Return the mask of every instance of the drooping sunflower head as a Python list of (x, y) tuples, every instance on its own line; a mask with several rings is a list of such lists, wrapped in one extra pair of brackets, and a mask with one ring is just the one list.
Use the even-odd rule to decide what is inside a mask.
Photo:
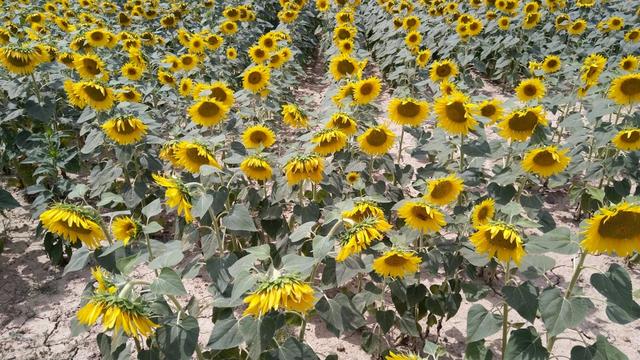
[(492, 124), (498, 121), (502, 116), (504, 111), (502, 105), (501, 101), (496, 99), (486, 100), (478, 104), (478, 113), (482, 116), (491, 120), (490, 123)]
[(315, 133), (311, 140), (312, 143), (316, 144), (313, 150), (316, 153), (322, 156), (325, 156), (341, 150), (346, 145), (347, 141), (347, 135), (343, 132), (338, 129), (325, 128)]
[(487, 255), (491, 258), (495, 258), (504, 263), (512, 261), (518, 266), (525, 253), (523, 242), (518, 230), (512, 225), (501, 222), (490, 222), (487, 224), (480, 226), (476, 232), (470, 236), (469, 240), (476, 248), (476, 252)]
[(201, 166), (205, 165), (212, 166), (216, 168), (221, 168), (220, 164), (216, 160), (212, 151), (207, 147), (201, 144), (195, 142), (181, 141), (175, 146), (175, 156), (179, 165), (193, 174), (199, 174)]
[(545, 97), (546, 92), (546, 88), (544, 84), (540, 79), (536, 78), (529, 78), (521, 81), (515, 90), (517, 96), (522, 102), (526, 102), (534, 100), (540, 100)]
[(368, 104), (377, 98), (381, 91), (381, 80), (376, 76), (363, 79), (358, 81), (353, 84), (353, 98), (355, 103), (359, 105), (363, 105)]
[(326, 128), (338, 129), (349, 136), (355, 134), (357, 130), (357, 124), (355, 120), (347, 114), (339, 112), (333, 114), (328, 122), (327, 121)]
[(369, 128), (357, 138), (359, 144), (362, 151), (371, 156), (382, 155), (386, 154), (393, 145), (396, 136), (386, 125), (382, 124), (383, 125), (374, 126)]
[(619, 76), (613, 80), (608, 91), (609, 98), (620, 105), (632, 105), (640, 102), (640, 73), (633, 73)]
[(270, 70), (268, 67), (261, 65), (256, 65), (246, 70), (243, 74), (243, 88), (254, 93), (259, 93), (265, 89), (268, 86), (270, 77)]
[[(168, 178), (154, 173), (152, 176), (155, 183), (165, 188), (166, 205), (177, 210), (178, 215), (182, 215), (187, 223), (191, 223), (193, 220), (191, 213), (192, 204), (191, 203), (191, 195), (186, 186), (182, 183), (180, 179), (173, 177)], [(174, 154), (178, 162), (177, 156), (177, 152), (179, 149), (179, 143), (174, 145)]]
[(295, 185), (305, 180), (309, 180), (315, 183), (319, 183), (322, 181), (324, 169), (324, 160), (316, 154), (304, 154), (302, 155), (296, 155), (287, 162), (284, 167), (284, 171), (289, 185)]
[[(385, 218), (384, 211), (379, 207), (377, 203), (371, 200), (364, 198), (366, 199), (360, 199), (355, 201), (353, 208), (343, 211), (341, 215), (344, 219), (348, 219), (356, 223), (362, 222), (364, 220), (368, 218), (378, 218), (384, 220)], [(345, 226), (350, 227), (349, 222)]]
[(166, 85), (173, 87), (175, 87), (177, 83), (175, 76), (169, 72), (163, 70), (159, 70), (157, 76), (158, 80), (161, 84)]
[(437, 118), (437, 125), (450, 134), (455, 135), (460, 135), (464, 136), (478, 124), (474, 117), (476, 110), (475, 106), (470, 103), (468, 96), (459, 91), (455, 91), (451, 94), (437, 98), (434, 103), (434, 108)]
[(117, 289), (111, 280), (111, 274), (104, 269), (98, 266), (96, 266), (91, 268), (92, 277), (96, 280), (97, 286), (94, 291), (98, 293), (113, 294)]
[(601, 208), (596, 214), (586, 221), (586, 227), (582, 233), (584, 237), (581, 243), (582, 248), (589, 253), (594, 254), (602, 254), (600, 253), (615, 254), (620, 257), (631, 255), (632, 253), (640, 251), (640, 205), (624, 202), (622, 202), (613, 206)]
[(255, 155), (246, 157), (241, 163), (240, 168), (242, 171), (248, 178), (260, 181), (266, 181), (272, 178), (272, 168), (270, 165), (263, 157)]
[(99, 217), (95, 211), (80, 207), (75, 205), (63, 203), (55, 203), (41, 214), (39, 218), (42, 224), (48, 231), (65, 239), (73, 244), (80, 241), (89, 249), (95, 249), (100, 247), (100, 242), (106, 238), (101, 226)]
[(447, 80), (456, 76), (459, 72), (458, 67), (453, 61), (448, 59), (442, 60), (433, 62), (430, 69), (430, 77), (432, 81), (437, 82)]
[(115, 294), (94, 293), (89, 300), (77, 313), (77, 319), (82, 325), (93, 326), (101, 316), (104, 330), (113, 330), (114, 333), (121, 331), (128, 336), (133, 338), (144, 337), (150, 337), (153, 333), (154, 329), (160, 326), (152, 321), (148, 304), (139, 298), (134, 301), (124, 297), (120, 297)]
[(418, 126), (423, 123), (429, 115), (429, 104), (425, 101), (412, 98), (394, 98), (389, 102), (388, 109), (389, 118), (394, 122), (400, 125)]
[(224, 119), (225, 119), (229, 110), (227, 106), (213, 98), (202, 98), (196, 102), (188, 109), (188, 113), (194, 123), (204, 126), (214, 126), (220, 123)]
[(526, 14), (523, 21), (522, 26), (523, 29), (528, 30), (535, 28), (537, 24), (541, 21), (542, 18), (539, 12), (532, 12)]
[(633, 151), (640, 150), (640, 128), (632, 128), (619, 131), (614, 137), (612, 141), (615, 147), (621, 150), (626, 151)]
[(471, 219), (472, 225), (475, 229), (479, 229), (482, 226), (487, 224), (494, 219), (495, 213), (495, 202), (492, 198), (488, 198), (473, 207), (471, 215)]
[(68, 79), (64, 81), (63, 86), (69, 102), (71, 105), (81, 109), (83, 109), (86, 105), (84, 98), (79, 96), (76, 88), (78, 84), (74, 83), (72, 80)]
[(560, 150), (553, 146), (545, 147), (534, 149), (526, 153), (522, 161), (522, 166), (525, 171), (536, 174), (542, 177), (547, 177), (552, 176), (561, 172), (566, 168), (571, 160), (566, 154), (569, 150)]
[(121, 145), (128, 145), (140, 141), (145, 135), (147, 131), (147, 125), (145, 124), (138, 118), (130, 116), (125, 116), (123, 117), (118, 117), (110, 119), (101, 126), (103, 130), (111, 140)]
[(390, 351), (388, 355), (386, 355), (385, 360), (420, 360), (419, 356), (412, 353), (407, 353), (397, 352)]
[(308, 125), (308, 117), (301, 108), (294, 104), (283, 104), (281, 114), (282, 114), (284, 123), (292, 127), (297, 128), (306, 128)]
[(387, 251), (381, 256), (375, 259), (372, 266), (373, 270), (379, 275), (385, 277), (391, 277), (402, 278), (408, 275), (414, 274), (419, 270), (419, 266), (422, 260), (414, 252), (392, 249)]
[(547, 121), (542, 106), (538, 106), (534, 107), (529, 107), (519, 110), (514, 110), (498, 123), (498, 127), (500, 128), (499, 134), (504, 138), (516, 141), (526, 141), (533, 133), (538, 126), (547, 126)]
[(443, 206), (451, 203), (455, 201), (463, 190), (464, 188), (464, 184), (463, 180), (453, 173), (445, 177), (438, 178), (427, 181), (427, 193), (424, 197), (425, 200), (433, 204)]
[(84, 81), (76, 84), (74, 87), (77, 97), (81, 98), (84, 103), (97, 111), (106, 111), (112, 108), (114, 104), (114, 97), (113, 90), (110, 88), (95, 82), (88, 81)]
[(131, 241), (135, 239), (142, 229), (141, 224), (129, 216), (119, 216), (114, 219), (112, 223), (111, 229), (115, 239), (123, 242), (125, 246)]
[(398, 217), (404, 220), (405, 224), (409, 227), (422, 233), (438, 232), (446, 223), (444, 214), (434, 207), (430, 205), (423, 199), (418, 199), (416, 200), (408, 201), (398, 208)]
[(542, 63), (542, 69), (544, 72), (549, 74), (554, 73), (560, 70), (562, 63), (559, 57), (555, 55), (549, 55), (547, 56), (546, 56)]
[(292, 311), (304, 314), (313, 308), (315, 302), (314, 291), (312, 287), (307, 283), (302, 281), (297, 275), (290, 274), (284, 275), (278, 274), (278, 276), (267, 281), (260, 283), (255, 291), (245, 297), (244, 302), (248, 305), (242, 316), (251, 315), (261, 317), (271, 311), (284, 310)]
[(336, 257), (336, 261), (341, 262), (352, 255), (360, 253), (371, 246), (374, 241), (382, 240), (387, 232), (393, 227), (383, 219), (372, 217), (363, 220), (346, 229), (339, 239), (342, 246)]
[(248, 128), (243, 132), (242, 139), (243, 143), (247, 149), (256, 149), (260, 147), (267, 148), (271, 146), (275, 143), (275, 133), (270, 129), (262, 125), (256, 125)]
[(9, 45), (0, 49), (0, 61), (7, 70), (15, 74), (22, 75), (28, 75), (32, 73), (38, 65), (46, 61), (46, 59), (41, 52), (36, 51), (36, 47), (18, 46)]

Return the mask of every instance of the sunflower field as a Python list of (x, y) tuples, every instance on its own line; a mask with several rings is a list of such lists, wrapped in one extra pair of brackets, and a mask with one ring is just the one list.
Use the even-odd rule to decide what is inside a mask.
[[(0, 258), (21, 256), (11, 232), (23, 208), (32, 222), (28, 241), (45, 259), (38, 265), (57, 275), (68, 308), (59, 326), (69, 330), (61, 344), (82, 337), (79, 351), (24, 356), (6, 341), (16, 332), (1, 330), (0, 359), (85, 358), (122, 359), (358, 359), (415, 360), (419, 359), (522, 360), (639, 359), (640, 275), (640, 2), (625, 0), (30, 0), (0, 0), (2, 11), (0, 27), (0, 219), (3, 225)], [(7, 309), (0, 329), (14, 322)], [(69, 286), (80, 278), (82, 287)]]

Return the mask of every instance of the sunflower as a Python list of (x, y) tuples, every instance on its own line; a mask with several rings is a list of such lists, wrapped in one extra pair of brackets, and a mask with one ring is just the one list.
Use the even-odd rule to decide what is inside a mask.
[(205, 37), (205, 44), (207, 48), (208, 49), (214, 51), (221, 47), (224, 42), (224, 39), (220, 36), (216, 34), (210, 34)]
[(546, 91), (546, 87), (540, 79), (536, 78), (523, 79), (515, 89), (517, 97), (523, 102), (527, 102), (533, 100), (540, 100), (545, 97)]
[(137, 65), (129, 62), (127, 63), (126, 63), (122, 66), (121, 71), (122, 76), (130, 80), (135, 81), (139, 80), (142, 77), (143, 73), (143, 69)]
[(333, 34), (333, 41), (337, 44), (342, 41), (349, 40), (353, 41), (356, 37), (357, 32), (357, 28), (349, 24), (343, 24), (345, 25), (335, 26)]
[(188, 110), (188, 113), (194, 123), (204, 126), (214, 126), (221, 122), (226, 117), (229, 110), (224, 104), (212, 98), (202, 98), (191, 106)]
[(514, 110), (503, 118), (497, 125), (500, 129), (499, 133), (503, 138), (518, 141), (526, 141), (534, 132), (537, 126), (546, 126), (547, 123), (542, 106), (538, 106), (534, 107), (529, 107), (519, 110)]
[(469, 241), (476, 247), (476, 251), (480, 254), (486, 254), (490, 257), (506, 263), (512, 261), (519, 265), (521, 260), (525, 253), (523, 245), (523, 241), (519, 234), (518, 230), (512, 225), (500, 222), (490, 222), (479, 227), (475, 233), (470, 236)]
[(177, 24), (176, 17), (172, 14), (167, 14), (160, 19), (160, 23), (163, 28), (167, 29), (174, 28)]
[(389, 117), (392, 121), (400, 125), (418, 126), (424, 121), (425, 121), (429, 114), (429, 104), (425, 101), (412, 98), (394, 98), (389, 102), (387, 112), (388, 110)]
[(330, 6), (330, 1), (328, 0), (316, 0), (315, 2), (317, 10), (320, 12), (325, 12), (329, 10)]
[(106, 111), (112, 108), (114, 104), (114, 97), (113, 90), (110, 88), (94, 82), (84, 81), (75, 84), (74, 88), (76, 96), (82, 100), (87, 105), (99, 112), (102, 111)]
[(276, 50), (278, 43), (277, 45), (277, 40), (274, 35), (275, 34), (270, 33), (266, 33), (266, 34), (261, 35), (257, 42), (262, 48), (269, 52)]
[(472, 226), (477, 230), (482, 226), (487, 224), (494, 219), (495, 211), (495, 202), (492, 198), (488, 198), (473, 207), (471, 217)]
[(57, 58), (58, 62), (59, 62), (69, 68), (73, 68), (74, 67), (75, 55), (72, 53), (60, 53)]
[(193, 54), (184, 54), (179, 57), (180, 67), (181, 70), (189, 71), (197, 67), (199, 62), (199, 61), (198, 57)]
[(408, 49), (413, 52), (417, 52), (419, 50), (422, 40), (422, 36), (419, 31), (409, 31), (405, 37), (405, 43)]
[(428, 49), (424, 49), (419, 51), (418, 52), (416, 56), (416, 65), (420, 68), (425, 68), (431, 58), (432, 52)]
[(61, 203), (55, 203), (40, 215), (39, 219), (44, 227), (50, 232), (63, 238), (73, 244), (77, 243), (79, 239), (88, 249), (95, 249), (100, 247), (100, 242), (106, 238), (101, 226), (101, 221), (98, 215), (94, 211), (74, 205)]
[(46, 61), (42, 54), (36, 51), (35, 48), (21, 47), (7, 46), (0, 49), (0, 61), (7, 70), (18, 75), (29, 75), (34, 71), (36, 67)]
[(86, 107), (86, 103), (84, 99), (78, 95), (76, 88), (78, 85), (71, 80), (68, 79), (64, 81), (63, 86), (69, 102), (73, 106), (82, 109)]
[(191, 203), (191, 196), (185, 185), (177, 178), (167, 178), (156, 174), (152, 174), (154, 181), (159, 185), (165, 188), (166, 204), (172, 208), (176, 208), (178, 215), (184, 216), (186, 222), (190, 224), (193, 220), (191, 213), (192, 204)]
[(268, 67), (272, 69), (277, 69), (281, 67), (286, 61), (283, 57), (281, 52), (274, 52), (270, 57), (268, 63)]
[(361, 178), (359, 173), (357, 172), (350, 172), (346, 174), (345, 178), (348, 184), (352, 186), (356, 184), (360, 179)]
[(110, 139), (121, 145), (128, 145), (140, 141), (145, 135), (147, 131), (147, 126), (140, 119), (129, 116), (121, 117), (113, 118), (104, 123), (101, 127)]
[(405, 224), (411, 228), (422, 233), (436, 232), (446, 225), (444, 214), (437, 209), (430, 205), (423, 199), (416, 200), (405, 202), (398, 210), (398, 217), (404, 220)]
[(134, 302), (124, 297), (120, 297), (113, 294), (101, 294), (97, 293), (92, 295), (90, 299), (83, 307), (78, 310), (77, 315), (78, 322), (84, 325), (91, 326), (95, 324), (102, 315), (103, 330), (113, 329), (114, 334), (121, 330), (127, 335), (134, 338), (143, 337), (150, 337), (153, 333), (153, 329), (160, 327), (151, 320), (147, 309), (149, 305), (138, 300)]
[(129, 86), (123, 86), (119, 91), (117, 95), (117, 98), (119, 102), (126, 102), (137, 103), (141, 102), (142, 98), (142, 96), (139, 91), (137, 91), (135, 87)]
[(586, 57), (580, 71), (581, 74), (580, 77), (583, 83), (590, 86), (596, 84), (598, 80), (606, 65), (607, 59), (601, 55), (596, 53), (593, 53)]
[(349, 8), (344, 8), (344, 9), (337, 13), (335, 17), (336, 18), (336, 22), (338, 25), (349, 24), (353, 23), (354, 21), (354, 15), (351, 9)]
[(478, 113), (482, 116), (491, 120), (490, 123), (494, 123), (501, 119), (503, 114), (503, 110), (501, 101), (496, 99), (486, 100), (478, 104)]
[(374, 126), (369, 128), (357, 138), (362, 151), (371, 156), (379, 155), (383, 155), (387, 153), (389, 149), (393, 146), (394, 140), (396, 136), (386, 125), (382, 124), (383, 125)]
[(582, 233), (584, 237), (581, 243), (582, 248), (589, 253), (594, 254), (606, 253), (611, 255), (615, 253), (618, 256), (627, 256), (640, 251), (640, 205), (622, 202), (613, 206), (601, 208), (596, 214), (586, 221), (586, 228)]
[(596, 4), (596, 0), (577, 0), (576, 2), (576, 6), (580, 8), (588, 8), (592, 7)]
[(616, 103), (620, 105), (631, 105), (640, 102), (640, 73), (634, 73), (619, 76), (613, 80), (608, 91), (608, 97)]
[(260, 147), (267, 148), (275, 143), (275, 133), (270, 129), (262, 125), (255, 125), (248, 128), (243, 132), (242, 139), (244, 146), (249, 149), (256, 149)]
[(201, 166), (205, 165), (212, 166), (219, 169), (221, 167), (215, 158), (213, 153), (205, 146), (198, 143), (185, 141), (181, 141), (176, 146), (174, 150), (174, 155), (179, 165), (193, 174), (199, 174)]
[(340, 51), (341, 54), (351, 54), (354, 48), (354, 44), (352, 40), (344, 40), (339, 42), (338, 46), (337, 46)]
[(503, 16), (499, 18), (497, 22), (500, 29), (505, 31), (509, 29), (511, 20), (510, 17), (506, 16)]
[(363, 67), (356, 59), (352, 57), (347, 54), (335, 55), (337, 56), (332, 57), (329, 65), (331, 73), (336, 81), (338, 81), (346, 77), (350, 77), (360, 73)]
[(205, 49), (207, 48), (207, 44), (203, 38), (201, 36), (197, 35), (192, 35), (189, 41), (187, 48), (190, 53), (195, 54), (200, 54), (204, 53)]
[(379, 275), (385, 277), (391, 277), (402, 278), (408, 275), (418, 272), (421, 261), (420, 257), (416, 256), (414, 252), (397, 250), (393, 249), (388, 251), (387, 251), (381, 256), (375, 259), (372, 266), (373, 270)]
[(224, 104), (227, 108), (231, 108), (235, 102), (235, 98), (233, 90), (227, 86), (224, 82), (218, 81), (209, 85), (201, 87), (197, 86), (194, 89), (194, 97), (197, 98), (201, 96), (203, 91), (207, 90), (210, 92), (209, 97), (218, 101)]
[(624, 19), (618, 16), (614, 16), (609, 19), (608, 18), (607, 24), (609, 28), (609, 29), (614, 31), (619, 30), (624, 26)]
[(109, 44), (111, 39), (114, 35), (108, 31), (104, 29), (94, 29), (89, 31), (85, 34), (85, 38), (88, 44), (94, 47), (105, 47)]
[(314, 134), (313, 138), (310, 141), (316, 145), (313, 150), (316, 153), (322, 156), (325, 156), (341, 150), (341, 149), (345, 147), (347, 140), (347, 135), (343, 132), (338, 129), (323, 129), (318, 132)]
[(550, 55), (546, 56), (542, 63), (542, 69), (544, 72), (549, 74), (554, 73), (560, 70), (561, 66), (561, 61), (559, 57), (555, 55)]
[(455, 201), (463, 190), (464, 186), (463, 180), (454, 174), (452, 174), (445, 177), (434, 179), (427, 181), (427, 193), (424, 197), (428, 202), (437, 205), (444, 206)]
[(547, 177), (552, 176), (561, 172), (566, 168), (571, 160), (571, 158), (565, 155), (569, 150), (558, 150), (554, 145), (545, 147), (534, 149), (526, 153), (522, 161), (522, 166), (525, 171), (536, 174), (542, 177)]
[(270, 53), (269, 49), (263, 48), (262, 46), (258, 45), (254, 45), (248, 49), (248, 53), (250, 57), (255, 64), (261, 64), (263, 63), (269, 59)]
[(96, 267), (91, 268), (91, 272), (92, 276), (96, 281), (97, 287), (92, 289), (95, 293), (108, 294), (114, 294), (117, 290), (116, 286), (112, 283), (112, 276), (107, 271), (97, 265)]
[(435, 82), (438, 82), (443, 80), (447, 80), (454, 77), (458, 74), (458, 68), (456, 64), (452, 61), (448, 59), (444, 59), (446, 60), (434, 61), (432, 64), (430, 70), (430, 79)]
[(180, 58), (174, 55), (168, 55), (163, 58), (161, 62), (164, 64), (168, 64), (169, 65), (168, 70), (174, 72), (179, 70), (180, 68)]
[(347, 114), (339, 112), (333, 114), (328, 122), (327, 121), (326, 128), (338, 129), (349, 136), (355, 134), (357, 130), (357, 124), (355, 120)]
[(292, 311), (305, 314), (314, 307), (315, 299), (315, 294), (313, 288), (307, 283), (299, 279), (297, 275), (281, 275), (271, 280), (260, 283), (255, 291), (245, 297), (243, 301), (248, 305), (243, 313), (243, 317), (249, 315), (260, 317), (265, 316), (268, 312), (281, 309), (287, 311)]
[(342, 234), (339, 239), (342, 246), (336, 257), (336, 262), (342, 262), (351, 255), (358, 254), (369, 247), (375, 241), (383, 239), (386, 233), (393, 227), (385, 221), (382, 221), (378, 218), (370, 217), (348, 228), (345, 233)]
[(337, 93), (332, 97), (332, 101), (340, 108), (342, 107), (342, 101), (348, 98), (352, 98), (353, 94), (353, 82), (347, 81), (346, 83), (339, 88)]
[(464, 136), (478, 124), (472, 115), (475, 112), (473, 104), (470, 103), (468, 97), (459, 91), (455, 91), (452, 95), (443, 96), (436, 99), (434, 103), (434, 111), (437, 117), (437, 125), (452, 135), (460, 135)]
[(248, 178), (260, 181), (266, 181), (272, 178), (272, 169), (269, 163), (263, 158), (259, 156), (254, 155), (246, 157), (241, 163), (240, 168), (242, 171)]
[(161, 84), (166, 85), (173, 87), (177, 86), (176, 85), (176, 79), (173, 74), (170, 73), (166, 71), (160, 70), (157, 75), (158, 80)]
[(309, 155), (297, 155), (291, 159), (285, 164), (284, 169), (287, 179), (289, 185), (294, 185), (304, 181), (305, 180), (309, 180), (315, 183), (318, 183), (322, 181), (324, 168), (324, 160), (317, 155), (311, 154)]
[(625, 41), (635, 43), (640, 42), (640, 28), (635, 28), (626, 32), (624, 36)]
[(376, 98), (380, 94), (381, 88), (381, 82), (379, 78), (374, 76), (364, 79), (358, 81), (353, 84), (353, 98), (355, 103), (359, 105), (363, 105), (368, 104)]
[(385, 356), (385, 360), (420, 360), (422, 359), (418, 356), (412, 353), (395, 353), (391, 350), (388, 355)]
[(237, 50), (233, 47), (228, 47), (225, 52), (227, 59), (231, 60), (235, 60), (237, 57)]
[(627, 129), (619, 131), (612, 140), (615, 147), (621, 150), (626, 151), (631, 151), (640, 150), (640, 128), (635, 128), (631, 129)]
[(619, 68), (622, 70), (629, 72), (635, 71), (637, 69), (640, 62), (640, 58), (636, 56), (630, 55), (623, 57), (619, 63)]
[[(363, 221), (368, 218), (376, 218), (386, 223), (384, 212), (378, 205), (377, 203), (369, 199), (365, 198), (363, 199), (359, 199), (355, 201), (354, 205), (351, 209), (343, 211), (341, 214), (342, 218), (350, 220), (354, 223), (359, 223)], [(344, 226), (350, 227), (351, 225), (348, 221)], [(382, 224), (386, 227), (388, 225)]]
[(231, 35), (235, 34), (238, 30), (238, 26), (236, 22), (230, 20), (226, 20), (221, 24), (219, 28), (222, 33), (226, 35)]
[(79, 74), (81, 78), (86, 79), (92, 79), (101, 75), (104, 75), (104, 62), (100, 58), (95, 55), (91, 54), (81, 55), (75, 57), (74, 63), (74, 67)]
[(188, 77), (183, 77), (185, 78), (182, 78), (179, 84), (178, 90), (180, 95), (187, 97), (191, 96), (195, 93), (193, 89), (194, 88), (193, 81), (192, 79)]
[(141, 229), (141, 225), (139, 223), (129, 216), (119, 216), (114, 219), (111, 226), (112, 232), (116, 240), (122, 241), (125, 246), (132, 240), (135, 240), (136, 236), (140, 233)]
[(259, 93), (266, 88), (269, 82), (270, 76), (270, 69), (263, 65), (256, 65), (246, 70), (243, 74), (243, 88), (254, 93)]
[(282, 114), (284, 123), (295, 128), (306, 128), (308, 125), (308, 118), (301, 108), (294, 104), (283, 104), (281, 114)]

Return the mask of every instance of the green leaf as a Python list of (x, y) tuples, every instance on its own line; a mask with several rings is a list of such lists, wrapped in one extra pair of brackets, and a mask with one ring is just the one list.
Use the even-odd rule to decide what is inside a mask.
[(155, 200), (148, 204), (142, 208), (141, 212), (147, 219), (157, 215), (161, 213), (162, 209), (161, 203), (160, 199), (155, 199)]
[(190, 360), (195, 350), (198, 341), (199, 331), (198, 321), (194, 317), (183, 315), (178, 323), (177, 318), (171, 322), (164, 325), (156, 331), (157, 341), (161, 351), (166, 359), (179, 360)]
[(309, 221), (297, 227), (291, 234), (289, 238), (289, 240), (293, 243), (297, 242), (303, 239), (310, 237), (311, 232), (312, 228), (316, 225), (316, 221)]
[(213, 195), (205, 193), (200, 196), (194, 199), (192, 208), (191, 213), (194, 217), (199, 218), (205, 215), (211, 206), (213, 202)]
[(576, 254), (579, 249), (579, 244), (571, 240), (571, 230), (564, 227), (558, 227), (540, 236), (531, 236), (530, 240), (527, 244), (527, 253), (532, 254), (540, 254), (548, 252), (553, 252), (568, 255)]
[(285, 360), (315, 360), (319, 358), (310, 346), (305, 343), (302, 343), (297, 339), (293, 337), (289, 337), (277, 350), (275, 354), (274, 359)]
[(532, 323), (534, 322), (536, 316), (538, 305), (538, 290), (534, 285), (527, 281), (516, 287), (510, 286), (504, 286), (502, 289), (506, 302), (525, 319)]
[(481, 340), (495, 333), (501, 329), (502, 323), (501, 317), (490, 313), (480, 304), (473, 304), (469, 310), (467, 317), (467, 343), (469, 343)]
[(543, 345), (540, 337), (533, 326), (528, 328), (516, 330), (512, 331), (509, 338), (504, 358), (511, 360), (545, 360), (549, 358), (549, 353)]
[(320, 316), (325, 322), (327, 326), (327, 329), (337, 336), (339, 336), (345, 332), (358, 329), (366, 324), (365, 320), (361, 314), (356, 310), (352, 302), (346, 295), (339, 293), (332, 300), (324, 296), (316, 303), (315, 308)]
[(607, 299), (607, 305), (606, 312), (609, 319), (618, 324), (626, 324), (640, 318), (640, 305), (633, 300), (632, 285), (630, 278), (626, 270), (621, 266), (613, 263), (605, 274), (595, 273), (592, 275), (590, 280), (595, 289)]
[(569, 299), (565, 299), (560, 289), (556, 288), (547, 288), (542, 292), (539, 302), (539, 309), (546, 329), (547, 329), (549, 336), (556, 336), (568, 328), (572, 328), (580, 324), (584, 319), (589, 311), (593, 308), (593, 304), (589, 299), (585, 298), (572, 297)]
[(180, 276), (173, 270), (169, 268), (162, 268), (162, 269), (158, 277), (152, 282), (150, 286), (150, 290), (157, 295), (176, 295), (174, 296), (186, 295), (187, 293), (181, 280)]
[(143, 232), (146, 234), (153, 234), (158, 232), (162, 230), (163, 228), (158, 222), (154, 221), (153, 221), (148, 224), (149, 225), (144, 225), (143, 228)]
[(165, 267), (172, 267), (181, 262), (184, 257), (182, 250), (182, 242), (174, 240), (166, 243), (162, 243), (155, 241), (151, 241), (152, 247), (152, 252), (155, 257), (149, 264), (150, 269), (159, 269)]
[(82, 270), (86, 265), (88, 261), (89, 256), (92, 252), (85, 247), (80, 247), (82, 248), (75, 249), (68, 264), (65, 267), (63, 274), (63, 276), (71, 272)]
[(3, 189), (0, 189), (0, 210), (9, 210), (15, 208), (20, 207), (20, 205), (16, 199), (7, 191)]
[(97, 337), (98, 346), (100, 351), (101, 359), (108, 360), (126, 360), (131, 359), (131, 355), (126, 343), (122, 343), (118, 345), (114, 350), (112, 347), (112, 338), (104, 333), (99, 333)]
[(375, 317), (378, 324), (380, 324), (381, 330), (382, 328), (383, 333), (387, 333), (392, 327), (394, 323), (395, 319), (395, 311), (391, 310), (387, 310), (385, 311), (381, 310), (377, 310), (375, 314)]
[(316, 263), (314, 258), (296, 255), (297, 254), (288, 254), (282, 257), (282, 269), (287, 273), (295, 273), (299, 274), (303, 279), (309, 276), (313, 267)]
[(137, 253), (130, 256), (118, 258), (116, 260), (116, 267), (122, 274), (126, 275), (135, 269), (136, 266), (140, 264), (146, 260), (147, 256), (141, 253)]
[(571, 360), (627, 360), (629, 359), (625, 354), (609, 343), (605, 337), (599, 334), (595, 343), (587, 347), (581, 346), (576, 346), (571, 349)]
[(253, 359), (258, 359), (261, 353), (267, 349), (272, 343), (277, 330), (281, 328), (285, 325), (285, 317), (283, 314), (276, 312), (271, 312), (262, 318), (246, 317), (242, 318), (239, 322), (239, 328), (247, 345), (249, 352), (249, 356)]
[(493, 354), (490, 349), (485, 346), (485, 340), (479, 340), (479, 341), (468, 343), (465, 350), (464, 355), (464, 360), (492, 360)]
[(222, 225), (226, 227), (229, 230), (243, 231), (247, 231), (256, 232), (257, 230), (253, 221), (253, 218), (250, 213), (248, 207), (244, 204), (236, 204), (232, 209), (230, 214), (222, 218)]
[(425, 354), (430, 356), (430, 358), (437, 359), (447, 354), (446, 350), (445, 349), (442, 345), (436, 344), (432, 342), (427, 340), (425, 343), (423, 347), (423, 351)]
[(214, 350), (223, 350), (237, 347), (245, 341), (239, 329), (238, 320), (231, 318), (217, 321), (214, 326), (208, 342), (207, 347)]

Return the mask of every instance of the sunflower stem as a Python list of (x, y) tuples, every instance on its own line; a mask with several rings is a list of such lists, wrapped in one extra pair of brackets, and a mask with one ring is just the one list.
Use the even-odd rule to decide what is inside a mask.
[(302, 321), (299, 332), (299, 338), (300, 342), (303, 342), (306, 329), (306, 323), (307, 325), (306, 317), (303, 315), (299, 314), (300, 317)]
[(222, 238), (219, 225), (217, 221), (217, 218), (212, 208), (208, 208), (210, 209), (208, 211), (211, 218), (212, 225), (215, 232), (216, 237), (219, 242), (219, 250), (221, 255), (223, 255), (225, 250), (224, 251), (225, 248), (224, 239)]
[(512, 143), (512, 142), (510, 139), (508, 142), (508, 150), (504, 165), (504, 168), (507, 168), (510, 164), (511, 159), (513, 150)]
[[(148, 261), (152, 261), (154, 257), (153, 255), (149, 237), (148, 234), (145, 233), (145, 240), (148, 253)], [(159, 276), (159, 273), (157, 269), (154, 269), (154, 272), (156, 276)]]
[(113, 239), (109, 231), (107, 230), (105, 225), (103, 221), (101, 219), (98, 222), (101, 229), (105, 235), (110, 246), (111, 245), (113, 244)]
[(459, 167), (460, 173), (462, 173), (464, 169), (464, 156), (463, 147), (464, 137), (462, 134), (460, 137), (460, 150)]
[(32, 72), (30, 75), (33, 85), (34, 92), (38, 101), (39, 105), (43, 106), (42, 105), (42, 99), (40, 91), (36, 81), (34, 73)]
[(140, 342), (137, 337), (132, 338), (134, 339), (134, 343), (136, 348), (136, 350), (139, 354), (142, 350), (142, 348)]
[(399, 142), (398, 153), (399, 154), (397, 156), (399, 164), (402, 160), (402, 155), (403, 141), (405, 130), (403, 125), (401, 128), (401, 134)]
[(521, 196), (524, 190), (524, 189), (528, 183), (528, 177), (526, 176), (524, 176), (523, 180), (515, 198), (515, 199), (519, 204)]
[[(509, 324), (508, 321), (508, 317), (509, 307), (506, 301), (504, 301), (503, 308), (502, 334), (502, 359), (505, 360), (505, 354), (507, 349), (508, 333)], [(505, 274), (505, 278), (504, 283), (507, 284), (510, 279), (510, 260), (506, 265)]]

